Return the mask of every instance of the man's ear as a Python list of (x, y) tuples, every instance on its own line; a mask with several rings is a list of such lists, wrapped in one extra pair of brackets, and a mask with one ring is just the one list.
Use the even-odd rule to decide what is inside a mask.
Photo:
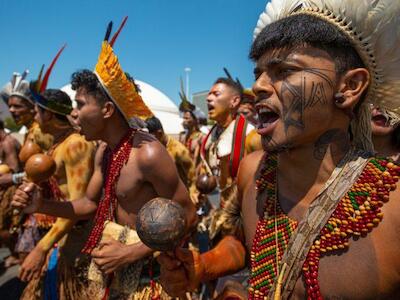
[(231, 103), (231, 109), (238, 109), (241, 101), (241, 99), (240, 95), (237, 95), (233, 96)]
[(339, 96), (334, 95), (336, 99), (335, 103), (338, 108), (345, 109), (350, 109), (354, 108), (361, 99), (364, 93), (368, 89), (370, 82), (370, 76), (369, 71), (365, 68), (358, 68), (347, 71), (344, 75), (342, 75), (339, 81), (339, 89), (337, 95), (341, 95)]
[(55, 113), (52, 112), (47, 110), (44, 110), (43, 113), (43, 117), (44, 121), (52, 121), (50, 120), (55, 119)]
[(115, 112), (116, 108), (114, 103), (110, 101), (107, 101), (103, 106), (101, 111), (102, 111), (104, 118), (110, 118), (113, 114)]

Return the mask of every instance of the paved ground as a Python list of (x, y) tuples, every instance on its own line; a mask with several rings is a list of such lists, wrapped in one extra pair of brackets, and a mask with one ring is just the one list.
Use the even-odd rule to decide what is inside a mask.
[(0, 300), (18, 300), (25, 285), (20, 281), (17, 277), (19, 266), (14, 266), (5, 270), (3, 262), (4, 257), (9, 255), (8, 249), (0, 248)]

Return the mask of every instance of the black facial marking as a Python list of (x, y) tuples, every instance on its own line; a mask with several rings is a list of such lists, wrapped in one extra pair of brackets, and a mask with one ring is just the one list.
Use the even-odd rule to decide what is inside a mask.
[(314, 151), (313, 155), (315, 159), (319, 160), (323, 159), (329, 147), (330, 147), (331, 151), (331, 155), (334, 156), (346, 153), (349, 150), (350, 146), (349, 138), (348, 134), (344, 131), (338, 128), (334, 128), (327, 131), (320, 136), (314, 145)]
[[(313, 68), (306, 68), (301, 71), (302, 77), (300, 85), (292, 84), (286, 79), (283, 81), (280, 94), (281, 99), (287, 97), (291, 100), (289, 104), (284, 103), (287, 101), (282, 101), (283, 105), (283, 118), (286, 135), (288, 131), (291, 126), (303, 131), (305, 127), (304, 122), (304, 110), (313, 107), (318, 104), (328, 104), (324, 83), (325, 81), (333, 91), (334, 83), (327, 75), (323, 73), (321, 69)], [(319, 82), (307, 80), (306, 75), (308, 73), (316, 76), (323, 80), (324, 82)], [(311, 93), (309, 97), (306, 96), (306, 90), (307, 84), (311, 84)]]
[(312, 82), (311, 95), (308, 101), (307, 100), (306, 108), (315, 106), (317, 104), (327, 104), (328, 101), (327, 100), (325, 90), (322, 82), (320, 82), (316, 83)]
[(305, 88), (305, 82), (306, 78), (303, 76), (301, 85), (294, 85), (287, 81), (283, 82), (281, 90), (281, 99), (288, 95), (291, 100), (287, 106), (286, 101), (282, 101), (283, 109), (283, 115), (285, 130), (286, 134), (287, 134), (289, 127), (292, 126), (301, 130), (305, 129), (304, 128), (303, 116), (304, 112), (305, 96), (304, 92)]

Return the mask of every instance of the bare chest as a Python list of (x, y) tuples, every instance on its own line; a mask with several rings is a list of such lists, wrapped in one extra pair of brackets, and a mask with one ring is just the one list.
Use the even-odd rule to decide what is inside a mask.
[[(397, 262), (399, 253), (396, 246), (397, 236), (391, 225), (389, 217), (376, 228), (366, 236), (355, 239), (351, 239), (349, 248), (345, 251), (341, 250), (322, 257), (319, 264), (318, 277), (318, 281), (321, 293), (325, 299), (400, 299), (400, 288)], [(244, 191), (242, 209), (247, 250), (250, 252), (255, 234), (258, 220), (263, 214), (263, 206), (256, 203), (256, 190), (254, 188)], [(298, 279), (290, 299), (307, 299), (304, 276), (302, 274)]]
[(157, 196), (157, 195), (152, 185), (147, 182), (134, 161), (129, 161), (121, 170), (118, 180), (115, 186), (115, 190), (117, 201), (117, 208), (115, 213), (117, 222), (123, 225), (127, 225), (132, 228), (135, 228), (136, 217), (141, 207), (147, 202)]

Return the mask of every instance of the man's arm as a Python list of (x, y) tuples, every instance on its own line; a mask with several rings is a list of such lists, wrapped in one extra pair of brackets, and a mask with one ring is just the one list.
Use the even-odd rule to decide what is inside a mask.
[(197, 191), (196, 184), (196, 172), (194, 162), (190, 155), (190, 153), (188, 149), (182, 145), (182, 151), (178, 153), (177, 152), (177, 157), (174, 159), (181, 165), (182, 171), (183, 169), (187, 177), (187, 186), (189, 193), (189, 195), (192, 201), (195, 205), (198, 203), (198, 196), (199, 192)]
[(179, 248), (175, 250), (175, 254), (162, 253), (157, 259), (161, 266), (161, 275), (160, 282), (169, 295), (175, 297), (179, 297), (196, 289), (200, 283), (216, 279), (220, 277), (233, 273), (243, 268), (245, 264), (246, 251), (242, 243), (235, 236), (225, 236), (213, 249), (200, 255), (197, 251)]
[[(71, 141), (62, 148), (60, 148), (58, 152), (65, 167), (65, 171), (67, 184), (67, 195), (64, 195), (71, 201), (84, 197), (88, 183), (93, 173), (94, 145), (83, 140), (83, 138), (79, 138)], [(21, 267), (19, 276), (22, 281), (28, 281), (35, 277), (39, 276), (41, 270), (46, 258), (48, 252), (53, 246), (56, 243), (69, 232), (74, 225), (76, 221), (70, 219), (58, 218), (46, 234), (38, 243), (24, 261)]]
[(5, 159), (4, 163), (11, 169), (11, 172), (6, 174), (0, 175), (0, 186), (8, 186), (13, 184), (13, 173), (16, 173), (20, 171), (20, 165), (18, 157), (18, 142), (8, 135), (2, 144), (4, 153)]
[(241, 207), (243, 191), (249, 178), (248, 175), (240, 163), (238, 175), (238, 186), (233, 189), (229, 197), (229, 204), (224, 209), (223, 214), (226, 218), (226, 224), (224, 224), (223, 232), (227, 234), (221, 240), (213, 249), (202, 254), (185, 249), (177, 249), (173, 255), (165, 253), (161, 254), (158, 259), (161, 266), (161, 283), (169, 295), (174, 296), (181, 296), (186, 292), (196, 290), (198, 283), (216, 279), (222, 276), (233, 273), (241, 269), (245, 266), (246, 258), (246, 250), (244, 246), (244, 240), (241, 216)]
[(17, 150), (18, 151), (17, 143), (14, 139), (9, 136), (8, 135), (3, 144), (3, 149), (5, 156), (5, 162), (8, 166), (13, 172), (18, 172), (20, 169), (20, 167)]
[[(63, 161), (65, 166), (67, 186), (68, 195), (66, 200), (72, 201), (85, 197), (86, 191), (90, 180), (93, 175), (94, 147), (92, 143), (87, 142), (81, 137), (78, 139), (72, 141), (65, 146), (64, 149), (60, 149), (63, 153)], [(62, 238), (72, 227), (76, 221), (71, 219), (58, 218), (57, 220), (50, 230), (41, 240), (38, 245), (40, 247), (45, 251), (49, 250), (52, 246)]]
[(25, 183), (19, 187), (13, 198), (12, 206), (23, 209), (25, 213), (32, 213), (37, 212), (58, 217), (77, 220), (90, 218), (95, 212), (97, 208), (97, 204), (101, 196), (103, 181), (103, 177), (101, 169), (101, 163), (105, 146), (106, 145), (100, 145), (96, 153), (94, 171), (90, 180), (84, 197), (73, 201), (60, 202), (49, 200), (43, 200), (38, 186), (32, 183)]

